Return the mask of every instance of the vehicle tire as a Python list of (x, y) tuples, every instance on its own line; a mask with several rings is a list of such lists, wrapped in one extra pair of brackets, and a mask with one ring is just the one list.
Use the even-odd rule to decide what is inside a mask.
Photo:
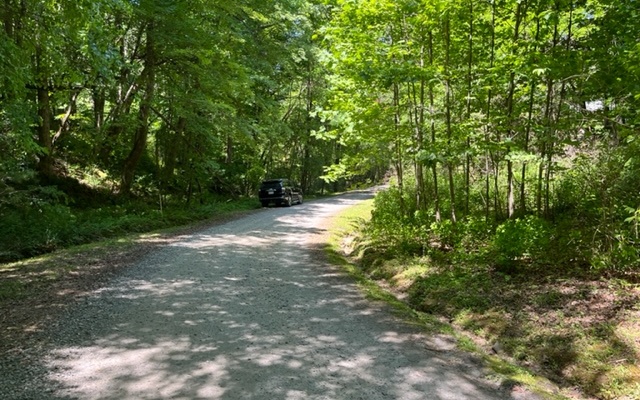
[(303, 197), (304, 196), (300, 195), (298, 197), (298, 204), (303, 204)]
[(263, 201), (261, 202), (262, 206), (263, 207), (267, 207), (269, 203), (268, 201)]

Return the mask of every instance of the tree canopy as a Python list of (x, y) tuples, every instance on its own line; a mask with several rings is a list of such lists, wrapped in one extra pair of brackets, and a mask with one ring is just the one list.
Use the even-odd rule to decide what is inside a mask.
[[(35, 199), (58, 202), (80, 185), (107, 190), (122, 198), (133, 196), (187, 204), (212, 194), (251, 196), (262, 178), (282, 176), (299, 182), (304, 191), (318, 191), (363, 181), (379, 181), (390, 170), (396, 178), (402, 215), (424, 218), (423, 223), (464, 220), (479, 215), (494, 222), (532, 214), (549, 220), (567, 211), (587, 213), (616, 238), (614, 225), (624, 230), (638, 221), (638, 109), (640, 98), (640, 54), (637, 4), (631, 0), (452, 0), (321, 0), (310, 1), (142, 0), (56, 1), (7, 0), (2, 11), (0, 103), (0, 207), (13, 207)], [(601, 238), (611, 248), (617, 240)]]
[[(123, 232), (184, 222), (184, 212), (205, 218), (230, 203), (259, 205), (255, 195), (261, 179), (290, 178), (306, 193), (339, 191), (358, 185), (391, 181), (390, 188), (376, 196), (370, 223), (366, 226), (367, 242), (388, 257), (429, 260), (429, 268), (445, 259), (443, 270), (430, 269), (431, 277), (418, 277), (411, 296), (437, 295), (444, 281), (453, 292), (444, 296), (468, 315), (470, 292), (479, 288), (477, 313), (489, 312), (484, 291), (493, 290), (495, 277), (513, 294), (510, 278), (524, 271), (523, 281), (541, 271), (568, 271), (637, 282), (640, 268), (640, 8), (635, 0), (4, 0), (0, 16), (0, 263)], [(535, 337), (525, 346), (540, 350), (540, 362), (607, 399), (617, 390), (637, 397), (637, 352), (632, 356), (611, 333), (599, 350), (600, 362), (628, 365), (634, 375), (628, 379), (605, 365), (592, 380), (549, 360), (547, 352), (554, 342)], [(533, 300), (554, 305), (558, 296), (542, 293)], [(612, 327), (597, 325), (588, 341)], [(510, 324), (522, 317), (516, 309)], [(514, 356), (527, 352), (513, 347)]]

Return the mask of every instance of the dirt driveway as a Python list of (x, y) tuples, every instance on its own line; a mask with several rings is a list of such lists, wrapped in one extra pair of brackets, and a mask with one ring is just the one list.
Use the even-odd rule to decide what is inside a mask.
[(371, 192), (361, 192), (287, 208), (272, 208), (187, 236), (147, 255), (138, 265), (127, 269), (64, 314), (48, 331), (42, 358), (30, 366), (19, 366), (26, 375), (9, 380), (10, 387), (0, 388), (1, 399), (284, 399), (491, 399), (532, 398), (531, 394), (515, 394), (495, 381), (485, 379), (486, 370), (472, 356), (456, 351), (446, 338), (428, 338), (393, 316), (386, 306), (366, 300), (347, 276), (325, 262), (318, 247), (323, 221), (340, 210), (372, 196)]

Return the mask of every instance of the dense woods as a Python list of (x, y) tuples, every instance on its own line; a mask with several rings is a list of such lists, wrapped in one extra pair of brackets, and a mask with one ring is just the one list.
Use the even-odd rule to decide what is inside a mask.
[(72, 167), (100, 169), (122, 194), (151, 191), (189, 196), (198, 189), (240, 194), (248, 194), (264, 174), (291, 174), (309, 182), (332, 149), (308, 139), (314, 123), (308, 112), (321, 94), (320, 78), (310, 37), (316, 21), (322, 18), (312, 6), (295, 2), (145, 1), (68, 1), (7, 1), (4, 9), (2, 110), (3, 114), (3, 143), (12, 157), (4, 157), (3, 170), (13, 177), (16, 171), (35, 168), (44, 179), (67, 173)]
[(394, 173), (391, 189), (376, 195), (371, 220), (363, 225), (358, 249), (362, 269), (375, 279), (383, 279), (417, 309), (446, 319), (489, 342), (494, 352), (503, 352), (566, 385), (576, 385), (597, 398), (636, 398), (640, 396), (638, 360), (639, 302), (640, 240), (638, 229), (640, 214), (640, 69), (639, 5), (634, 1), (529, 0), (481, 1), (476, 0), (416, 1), (331, 1), (331, 18), (321, 27), (329, 85), (321, 115), (328, 121), (317, 135), (342, 142), (348, 155), (329, 170), (339, 175), (372, 167), (382, 155)]
[[(311, 136), (321, 123), (312, 111), (323, 102), (324, 72), (312, 34), (328, 16), (322, 6), (302, 1), (123, 1), (119, 0), (55, 1), (10, 0), (3, 2), (0, 69), (0, 230), (4, 235), (0, 259), (11, 259), (53, 249), (62, 245), (89, 240), (133, 227), (140, 230), (154, 226), (131, 220), (144, 213), (165, 219), (198, 207), (254, 195), (261, 178), (284, 177), (297, 181), (306, 192), (324, 191), (323, 167), (340, 158), (341, 146), (335, 141), (323, 141)], [(76, 225), (103, 219), (105, 226), (80, 228)], [(212, 208), (198, 211), (205, 216)]]
[(628, 268), (637, 261), (637, 226), (640, 179), (636, 122), (640, 90), (637, 6), (633, 1), (327, 1), (237, 2), (215, 1), (47, 1), (11, 0), (3, 7), (1, 114), (2, 121), (0, 179), (2, 213), (11, 213), (26, 205), (83, 207), (92, 198), (144, 198), (157, 206), (210, 201), (211, 195), (251, 196), (262, 178), (280, 176), (297, 180), (305, 192), (322, 191), (327, 183), (377, 179), (390, 167), (396, 176), (399, 212), (417, 226), (482, 218), (487, 222), (532, 215), (547, 221), (570, 220), (592, 231), (573, 241), (586, 261)]
[[(377, 196), (371, 221), (362, 229), (370, 252), (382, 258), (409, 258), (486, 273), (473, 284), (497, 275), (508, 280), (529, 273), (567, 273), (637, 282), (640, 265), (640, 7), (636, 0), (105, 0), (5, 0), (0, 13), (0, 261), (12, 260), (124, 232), (149, 229), (206, 217), (226, 207), (256, 208), (255, 190), (262, 178), (290, 178), (307, 193), (330, 192), (391, 177), (391, 188)], [(432, 283), (425, 281), (412, 292), (418, 299)], [(596, 395), (615, 398), (615, 390), (591, 389)], [(615, 355), (630, 365), (633, 358), (613, 351), (604, 362)], [(568, 376), (562, 365), (550, 366), (554, 372)], [(590, 378), (569, 377), (583, 386)], [(634, 375), (620, 387), (633, 387)]]
[[(329, 50), (331, 88), (324, 114), (333, 122), (322, 134), (327, 138), (338, 137), (350, 150), (338, 170), (356, 171), (376, 159), (376, 154), (387, 154), (397, 177), (397, 187), (387, 195), (395, 210), (378, 210), (379, 229), (406, 235), (398, 240), (410, 242), (427, 237), (432, 225), (453, 227), (462, 220), (467, 225), (482, 222), (491, 227), (511, 218), (499, 231), (513, 242), (527, 230), (540, 235), (540, 226), (549, 223), (572, 231), (576, 236), (566, 239), (567, 259), (580, 260), (596, 268), (631, 269), (638, 267), (637, 219), (640, 202), (640, 166), (637, 122), (640, 97), (639, 48), (638, 6), (632, 1), (507, 1), (493, 2), (467, 0), (463, 1), (337, 1), (330, 21), (321, 29)], [(507, 264), (534, 249), (502, 249), (513, 253), (504, 260)]]

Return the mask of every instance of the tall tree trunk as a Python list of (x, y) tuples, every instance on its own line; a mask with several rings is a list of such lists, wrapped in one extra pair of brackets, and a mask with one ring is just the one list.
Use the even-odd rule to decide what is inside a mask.
[[(163, 152), (163, 166), (161, 172), (161, 184), (165, 186), (165, 187), (173, 180), (180, 150), (183, 146), (183, 142), (188, 120), (183, 116), (178, 118), (173, 136), (168, 132), (169, 137), (166, 142), (165, 148)], [(167, 125), (167, 129), (171, 129), (171, 127)]]
[(306, 114), (306, 139), (303, 144), (303, 159), (302, 168), (300, 176), (300, 185), (303, 192), (307, 191), (310, 186), (310, 178), (311, 174), (310, 169), (310, 150), (312, 138), (312, 116), (314, 104), (313, 89), (313, 78), (312, 74), (313, 70), (312, 62), (309, 60), (307, 67)]
[(41, 175), (46, 178), (53, 176), (53, 144), (51, 132), (51, 112), (50, 97), (48, 89), (46, 86), (38, 86), (37, 90), (38, 114), (40, 122), (38, 129), (38, 143), (42, 149), (37, 168)]
[[(411, 82), (409, 96), (412, 100), (413, 106), (413, 119), (410, 114), (410, 119), (412, 119), (414, 128), (416, 142), (417, 156), (421, 156), (424, 148), (424, 124), (425, 90), (425, 79), (421, 77), (420, 81), (419, 94), (416, 92), (415, 83)], [(416, 178), (416, 201), (417, 209), (422, 210), (426, 210), (426, 190), (424, 178), (424, 172), (423, 161), (417, 157), (414, 161)], [(421, 45), (419, 66), (422, 71), (424, 68), (424, 45)]]
[[(418, 148), (419, 154), (422, 154), (424, 147), (424, 130), (425, 108), (425, 87), (426, 83), (424, 78), (421, 74), (419, 93), (419, 104), (417, 126), (418, 126), (417, 135)], [(424, 179), (424, 170), (423, 163), (420, 159), (418, 163), (417, 176), (418, 194), (419, 193), (418, 205), (419, 209), (424, 210), (426, 209), (426, 189)], [(419, 63), (421, 71), (424, 71), (425, 63), (425, 58), (424, 35), (422, 32), (421, 35), (420, 58)]]
[(406, 209), (404, 201), (404, 182), (403, 159), (403, 152), (400, 128), (400, 96), (398, 84), (394, 82), (393, 87), (394, 120), (395, 142), (395, 165), (398, 182), (398, 186), (400, 197), (400, 205), (403, 216), (405, 215)]
[[(528, 153), (531, 134), (531, 130), (533, 117), (533, 112), (535, 92), (537, 80), (534, 76), (530, 80), (530, 88), (527, 121), (525, 132), (524, 149), (525, 153)], [(520, 189), (520, 210), (523, 215), (527, 213), (526, 196), (526, 180), (527, 162), (525, 161), (522, 166)], [(536, 30), (534, 40), (533, 53), (537, 52), (540, 29), (540, 9), (536, 14)]]
[(422, 133), (419, 126), (418, 107), (416, 102), (417, 98), (415, 83), (412, 82), (407, 85), (408, 92), (408, 96), (412, 104), (408, 107), (409, 117), (409, 121), (411, 121), (411, 126), (414, 133), (416, 149), (417, 150), (414, 159), (414, 167), (416, 183), (416, 196), (415, 198), (417, 210), (425, 210), (424, 197), (424, 179), (422, 162), (419, 157), (422, 149)]
[(424, 122), (424, 89), (425, 81), (421, 78), (420, 85), (420, 94), (418, 95), (414, 81), (407, 85), (407, 94), (412, 104), (408, 107), (409, 113), (409, 118), (415, 135), (416, 157), (414, 157), (414, 166), (416, 178), (416, 206), (418, 210), (426, 210), (426, 189), (424, 179), (424, 171), (423, 162), (419, 158), (424, 148), (424, 134), (423, 130)]
[(2, 12), (1, 16), (4, 30), (8, 38), (13, 39), (18, 47), (21, 47), (23, 42), (23, 22), (26, 16), (27, 10), (27, 5), (26, 0), (5, 0), (5, 5), (1, 8)]
[(14, 5), (12, 0), (5, 0), (4, 7), (1, 8), (2, 16), (1, 14), (3, 26), (5, 33), (9, 38), (13, 38), (14, 27), (13, 20), (13, 9)]
[[(515, 135), (514, 130), (513, 112), (514, 106), (515, 80), (515, 70), (512, 69), (510, 73), (507, 100), (507, 137), (512, 140)], [(513, 163), (511, 159), (507, 159), (507, 184), (508, 188), (507, 193), (507, 214), (508, 218), (513, 218), (515, 211), (514, 188), (514, 180)], [(522, 20), (522, 15), (523, 1), (517, 3), (515, 19), (513, 39), (514, 43), (513, 56), (517, 56), (517, 45), (519, 38), (519, 30)], [(510, 146), (507, 146), (506, 154), (509, 154), (511, 150)]]
[[(451, 152), (452, 146), (451, 107), (451, 90), (450, 49), (451, 45), (450, 24), (450, 15), (447, 13), (445, 17), (444, 26), (445, 52), (445, 77), (444, 81), (445, 87), (445, 117), (447, 137), (447, 143), (449, 152)], [(455, 225), (456, 221), (456, 204), (455, 187), (453, 169), (453, 158), (451, 154), (449, 154), (449, 159), (447, 162), (447, 166), (449, 182), (451, 220)]]
[(94, 126), (96, 137), (100, 137), (104, 124), (105, 111), (106, 101), (104, 89), (95, 89), (92, 95), (93, 101)]
[[(544, 117), (545, 123), (545, 134), (541, 151), (541, 160), (538, 172), (537, 195), (536, 201), (538, 214), (543, 214), (548, 215), (549, 211), (550, 172), (553, 157), (554, 125), (553, 117), (554, 80), (552, 76), (547, 76), (547, 92), (546, 96)], [(550, 51), (553, 56), (559, 40), (558, 19), (555, 19), (552, 44)], [(556, 1), (555, 6), (556, 12), (560, 12), (560, 2)], [(544, 197), (544, 210), (541, 202)]]
[[(471, 102), (472, 94), (473, 72), (472, 68), (473, 64), (473, 56), (474, 18), (474, 5), (473, 0), (469, 0), (469, 23), (468, 46), (467, 84), (466, 118), (467, 122), (470, 122), (471, 116)], [(467, 132), (466, 145), (466, 149), (467, 151), (465, 163), (465, 218), (469, 215), (470, 189), (471, 161), (471, 135)]]
[[(439, 196), (439, 190), (437, 168), (437, 160), (431, 160), (431, 169), (433, 180), (434, 190), (433, 194), (435, 215), (435, 219), (438, 224), (441, 220), (441, 214)], [(433, 83), (429, 83), (429, 88), (428, 92), (430, 112), (430, 121), (431, 141), (432, 151), (435, 152), (436, 146), (436, 137), (435, 114), (435, 104)], [(428, 53), (430, 66), (433, 67), (434, 62), (433, 49), (433, 34), (430, 30), (428, 34), (429, 40), (429, 44)]]
[(153, 25), (151, 22), (147, 28), (146, 47), (144, 62), (145, 66), (142, 75), (144, 77), (145, 91), (139, 108), (137, 125), (134, 137), (133, 148), (124, 162), (120, 188), (120, 193), (125, 195), (129, 194), (132, 186), (136, 168), (144, 152), (146, 146), (149, 127), (149, 118), (154, 95), (155, 83), (155, 73), (156, 63), (155, 48), (153, 40)]
[(51, 133), (52, 123), (51, 103), (48, 78), (43, 65), (42, 49), (40, 45), (36, 45), (36, 68), (40, 77), (36, 89), (37, 107), (39, 120), (39, 124), (37, 128), (38, 139), (38, 143), (41, 148), (41, 153), (37, 167), (38, 171), (43, 178), (49, 178), (54, 175), (53, 166), (53, 141)]
[[(491, 165), (492, 158), (490, 150), (486, 150), (485, 159), (485, 196), (486, 198), (485, 219), (488, 223), (490, 212), (490, 205), (491, 201), (490, 197)], [(496, 14), (495, 9), (495, 2), (491, 2), (491, 28), (489, 69), (493, 72), (493, 68), (495, 59), (495, 18)], [(485, 132), (485, 141), (488, 146), (491, 139), (490, 127), (491, 121), (492, 90), (490, 85), (487, 95), (486, 115)], [(496, 214), (498, 211), (498, 207), (494, 208)]]

